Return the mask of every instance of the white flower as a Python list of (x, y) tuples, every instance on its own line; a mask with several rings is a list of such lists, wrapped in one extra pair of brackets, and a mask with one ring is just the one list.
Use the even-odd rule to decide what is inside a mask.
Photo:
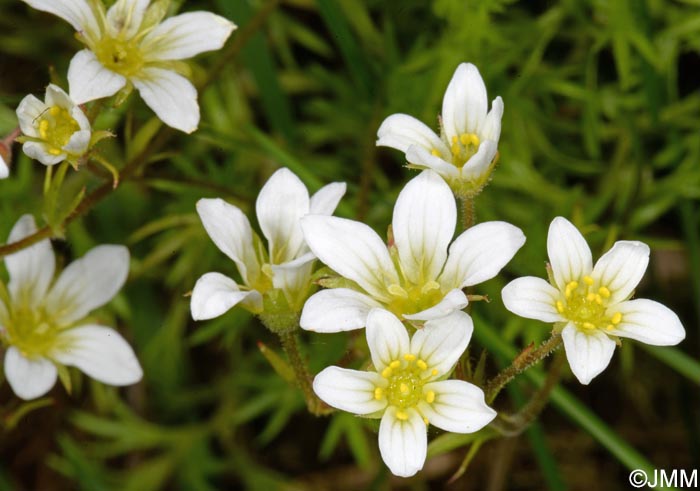
[(163, 21), (169, 2), (144, 0), (118, 0), (107, 12), (100, 0), (23, 0), (32, 7), (56, 15), (70, 23), (76, 29), (79, 39), (88, 47), (75, 55), (70, 64), (68, 75), (71, 96), (79, 104), (113, 95), (129, 84), (137, 88), (145, 102), (163, 122), (170, 126), (188, 133), (196, 129), (199, 122), (199, 109), (196, 89), (188, 80), (177, 72), (181, 69), (177, 60), (184, 60), (203, 52), (220, 49), (236, 26), (226, 19), (208, 12), (192, 12), (178, 15)]
[(470, 383), (458, 380), (444, 380), (468, 345), (473, 329), (471, 318), (463, 312), (455, 312), (444, 318), (428, 322), (409, 339), (406, 329), (394, 315), (382, 309), (373, 309), (368, 315), (366, 333), (374, 370), (366, 372), (332, 366), (325, 369), (314, 378), (313, 387), (317, 395), (328, 404), (339, 409), (368, 417), (381, 418), (379, 433), (379, 447), (383, 459), (393, 474), (405, 477), (411, 476), (422, 469), (426, 457), (427, 443), (427, 424), (432, 424), (446, 431), (458, 433), (472, 433), (484, 427), (496, 416), (496, 412), (485, 404), (483, 391)]
[(4, 179), (8, 177), (9, 175), (9, 168), (5, 162), (4, 158), (0, 154), (0, 179)]
[(20, 127), (26, 139), (23, 145), (23, 150), (26, 155), (48, 166), (67, 160), (74, 162), (87, 152), (91, 137), (91, 125), (83, 112), (69, 96), (58, 86), (51, 84), (47, 87), (44, 102), (32, 95), (26, 96), (20, 103), (16, 111)]
[(593, 265), (591, 251), (581, 233), (566, 219), (557, 216), (550, 224), (547, 243), (548, 254), (553, 276), (553, 285), (537, 277), (525, 277), (514, 280), (503, 289), (502, 296), (507, 309), (522, 317), (563, 324), (562, 336), (568, 360), (574, 374), (582, 384), (587, 384), (607, 367), (612, 357), (618, 338), (624, 337), (659, 346), (676, 345), (684, 339), (685, 331), (677, 315), (661, 304), (647, 299), (630, 300), (648, 265), (650, 251), (646, 244), (635, 241), (619, 241)]
[(462, 289), (493, 278), (512, 258), (526, 240), (521, 230), (505, 222), (484, 222), (468, 229), (450, 244), (455, 231), (457, 216), (455, 198), (447, 185), (437, 174), (428, 170), (413, 178), (399, 194), (394, 210), (392, 227), (394, 243), (388, 248), (371, 228), (359, 222), (335, 217), (308, 216), (302, 219), (302, 226), (307, 243), (319, 259), (342, 276), (353, 282), (356, 288), (334, 288), (318, 292), (307, 301), (300, 320), (302, 328), (320, 332), (334, 332), (363, 328), (368, 311), (376, 306), (385, 308), (404, 320), (432, 320), (464, 308), (468, 300)]
[(448, 182), (455, 193), (461, 197), (469, 196), (480, 190), (486, 182), (494, 165), (501, 128), (501, 120), (504, 108), (501, 96), (496, 97), (489, 113), (486, 88), (477, 68), (473, 64), (462, 63), (457, 68), (446, 90), (443, 101), (441, 120), (441, 136), (436, 135), (426, 124), (407, 114), (395, 114), (387, 117), (379, 128), (377, 145), (395, 148), (405, 153), (410, 167), (435, 170)]
[[(50, 241), (44, 240), (19, 252), (6, 256), (5, 263), (10, 279), (5, 296), (0, 294), (0, 340), (8, 347), (5, 353), (4, 366), (5, 376), (16, 395), (23, 399), (32, 399), (42, 396), (54, 386), (58, 372), (57, 367), (74, 366), (93, 378), (109, 385), (122, 386), (138, 382), (142, 376), (142, 370), (132, 349), (117, 331), (85, 319), (90, 312), (110, 301), (126, 281), (129, 264), (129, 252), (124, 246), (106, 245), (95, 247), (80, 259), (67, 266), (54, 282), (55, 260)], [(15, 242), (35, 232), (36, 226), (32, 216), (24, 215), (13, 227), (7, 242)]]
[(267, 250), (241, 210), (220, 199), (200, 199), (197, 204), (197, 211), (208, 234), (219, 249), (234, 261), (243, 281), (242, 286), (222, 274), (214, 272), (207, 273), (198, 280), (192, 293), (191, 302), (192, 317), (197, 321), (218, 317), (239, 303), (255, 313), (263, 311), (263, 295), (276, 288), (283, 292), (289, 306), (298, 311), (306, 298), (311, 284), (311, 271), (315, 258), (306, 245), (299, 223), (300, 218), (309, 213), (331, 215), (347, 189), (345, 183), (332, 183), (322, 188), (310, 198), (307, 189), (298, 177), (288, 169), (282, 168), (275, 172), (263, 187), (256, 202), (256, 211), (261, 230), (267, 241)]

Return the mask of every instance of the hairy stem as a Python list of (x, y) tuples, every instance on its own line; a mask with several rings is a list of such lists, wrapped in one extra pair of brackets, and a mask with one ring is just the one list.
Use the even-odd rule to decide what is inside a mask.
[(467, 230), (475, 224), (476, 220), (476, 214), (474, 201), (475, 197), (468, 197), (464, 198), (459, 199), (461, 207), (461, 218), (463, 230)]

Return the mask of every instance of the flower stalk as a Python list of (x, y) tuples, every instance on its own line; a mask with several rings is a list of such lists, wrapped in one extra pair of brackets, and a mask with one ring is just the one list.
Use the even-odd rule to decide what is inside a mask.
[(312, 378), (305, 360), (300, 353), (299, 346), (298, 333), (294, 330), (288, 330), (279, 334), (279, 337), (284, 351), (294, 372), (297, 384), (302, 391), (306, 402), (307, 408), (313, 415), (318, 416), (326, 415), (332, 413), (333, 409), (326, 406), (318, 397), (313, 390), (312, 385)]

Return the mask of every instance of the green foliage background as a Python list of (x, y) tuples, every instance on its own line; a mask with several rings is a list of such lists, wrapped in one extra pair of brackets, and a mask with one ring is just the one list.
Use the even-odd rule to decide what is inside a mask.
[[(193, 79), (201, 86), (202, 124), (192, 137), (162, 128), (135, 93), (124, 106), (106, 111), (95, 125), (119, 135), (100, 147), (119, 169), (140, 158), (146, 163), (67, 229), (53, 244), (65, 262), (100, 243), (126, 243), (133, 254), (130, 279), (122, 294), (100, 314), (113, 321), (134, 345), (146, 373), (142, 384), (118, 391), (74, 374), (74, 390), (70, 396), (59, 386), (37, 404), (22, 405), (4, 382), (0, 388), (0, 490), (97, 490), (350, 489), (625, 489), (630, 468), (700, 468), (699, 338), (700, 290), (700, 3), (696, 0), (566, 0), (556, 1), (452, 0), (384, 2), (379, 0), (173, 1), (173, 10), (209, 10), (227, 16), (239, 25), (224, 50), (198, 57), (191, 65)], [(373, 425), (344, 413), (318, 419), (306, 413), (301, 393), (275, 373), (257, 348), (258, 341), (279, 352), (277, 340), (249, 315), (237, 309), (217, 320), (198, 323), (191, 321), (187, 294), (201, 274), (214, 270), (236, 275), (234, 266), (210, 243), (193, 209), (200, 197), (221, 197), (251, 213), (260, 187), (278, 166), (288, 166), (313, 190), (330, 181), (347, 180), (349, 191), (338, 214), (365, 220), (384, 234), (397, 193), (411, 175), (398, 152), (375, 148), (376, 130), (386, 115), (405, 111), (436, 127), (443, 92), (456, 66), (464, 60), (478, 65), (492, 99), (501, 94), (505, 104), (499, 163), (490, 186), (476, 199), (477, 220), (506, 220), (523, 229), (529, 241), (500, 276), (478, 288), (493, 300), (473, 306), (476, 330), (470, 353), (475, 361), (488, 349), (487, 375), (492, 375), (522, 348), (547, 337), (548, 326), (506, 313), (498, 294), (507, 281), (521, 275), (544, 276), (546, 230), (554, 215), (568, 216), (584, 231), (596, 256), (620, 238), (642, 240), (653, 246), (651, 265), (637, 295), (661, 301), (679, 313), (689, 335), (678, 348), (656, 349), (625, 342), (606, 372), (585, 388), (568, 375), (537, 424), (520, 437), (485, 443), (461, 480), (445, 484), (465, 456), (468, 439), (447, 439), (431, 429), (431, 456), (424, 472), (409, 482), (392, 478), (380, 462)], [(0, 135), (16, 127), (14, 109), (27, 92), (41, 95), (50, 79), (66, 88), (65, 75), (70, 58), (80, 47), (67, 23), (13, 0), (0, 1)], [(0, 237), (5, 237), (21, 213), (41, 215), (44, 166), (28, 160), (16, 145), (11, 178), (0, 182)], [(362, 335), (304, 335), (312, 370), (316, 371), (362, 349)], [(542, 371), (532, 369), (495, 402), (496, 409), (515, 409), (543, 380)], [(99, 171), (86, 169), (69, 177), (66, 200), (85, 185), (89, 193), (109, 179)]]

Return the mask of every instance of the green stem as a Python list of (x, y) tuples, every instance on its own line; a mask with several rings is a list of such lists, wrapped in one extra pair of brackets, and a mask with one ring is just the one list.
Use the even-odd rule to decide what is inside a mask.
[(460, 198), (462, 226), (464, 231), (470, 228), (475, 224), (476, 218), (476, 214), (474, 202), (474, 197), (468, 197), (464, 198)]
[(491, 404), (503, 387), (521, 373), (545, 358), (551, 353), (560, 347), (562, 343), (561, 333), (554, 333), (551, 337), (536, 349), (528, 348), (519, 354), (508, 367), (504, 369), (486, 384), (486, 400), (487, 404)]
[(316, 395), (312, 387), (312, 379), (308, 367), (299, 350), (298, 333), (294, 330), (290, 330), (279, 334), (282, 346), (294, 371), (297, 383), (301, 390), (304, 396), (308, 410), (313, 414), (317, 416), (328, 414), (333, 411), (326, 406)]

